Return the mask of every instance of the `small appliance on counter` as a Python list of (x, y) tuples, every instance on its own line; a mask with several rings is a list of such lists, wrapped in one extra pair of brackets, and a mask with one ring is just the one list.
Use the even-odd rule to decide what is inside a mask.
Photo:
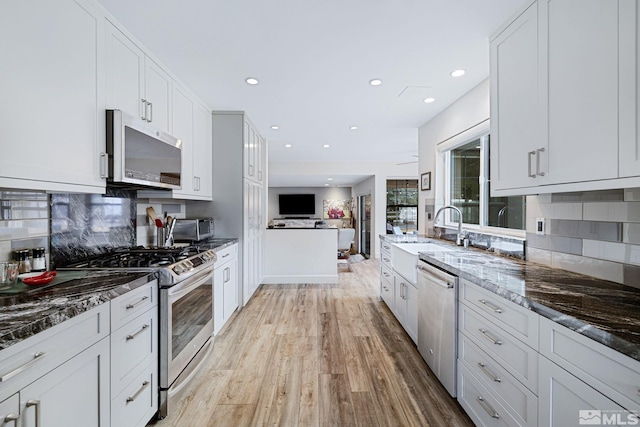
[(214, 237), (214, 222), (212, 218), (194, 218), (190, 219), (174, 219), (175, 224), (173, 228), (173, 238), (174, 242), (186, 242), (190, 243), (197, 242)]

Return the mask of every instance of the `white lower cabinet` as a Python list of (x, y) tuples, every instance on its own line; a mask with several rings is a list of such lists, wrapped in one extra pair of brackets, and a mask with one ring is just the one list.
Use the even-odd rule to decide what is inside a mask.
[(112, 327), (110, 340), (111, 362), (111, 425), (121, 427), (144, 427), (158, 409), (158, 292), (157, 279), (111, 301), (111, 313)]
[(88, 426), (100, 426), (109, 425), (109, 391), (107, 379), (109, 375), (109, 339), (103, 339), (89, 348), (45, 375), (20, 391), (21, 427)]
[[(6, 425), (35, 426), (105, 426), (110, 425), (109, 396), (110, 353), (108, 336), (109, 326), (109, 304), (104, 304), (0, 351), (0, 376), (3, 380), (0, 389), (0, 418)], [(20, 420), (11, 421), (18, 414)]]
[[(540, 426), (550, 426), (557, 427), (576, 426), (581, 424), (602, 425), (626, 425), (631, 424), (626, 416), (630, 414), (620, 406), (595, 389), (580, 380), (557, 365), (544, 357), (540, 357), (540, 375), (539, 414)], [(608, 423), (606, 420), (614, 420)], [(632, 425), (638, 425), (635, 421)], [(602, 419), (603, 415), (606, 419)]]
[(395, 301), (394, 301), (396, 317), (415, 344), (417, 341), (418, 315), (418, 291), (416, 285), (399, 274), (394, 273), (395, 293)]
[(238, 255), (237, 251), (238, 245), (235, 244), (216, 253), (217, 260), (214, 266), (214, 334), (218, 333), (226, 323), (238, 306)]

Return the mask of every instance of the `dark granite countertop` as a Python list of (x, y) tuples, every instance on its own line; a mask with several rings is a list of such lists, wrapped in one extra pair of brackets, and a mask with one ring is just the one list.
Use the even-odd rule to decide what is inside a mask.
[(630, 357), (640, 361), (640, 289), (635, 288), (596, 278), (517, 259), (500, 256), (487, 251), (473, 248), (462, 248), (447, 242), (423, 237), (411, 238), (381, 235), (382, 240), (393, 243), (429, 242), (446, 246), (452, 250), (446, 251), (420, 252), (419, 258), (486, 289)]
[(0, 292), (0, 349), (4, 349), (27, 338), (146, 284), (155, 277), (152, 272), (137, 272), (76, 270), (74, 271), (59, 271), (57, 276), (50, 284), (30, 287), (19, 282), (10, 289)]
[(238, 238), (214, 237), (213, 237), (200, 244), (206, 245), (210, 249), (219, 251), (224, 249), (234, 244), (238, 243)]

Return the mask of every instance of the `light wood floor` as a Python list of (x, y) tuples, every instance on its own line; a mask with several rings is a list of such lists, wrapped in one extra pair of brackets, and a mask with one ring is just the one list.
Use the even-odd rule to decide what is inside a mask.
[(155, 426), (259, 426), (266, 425), (301, 426), (472, 426), (472, 422), (433, 376), (410, 339), (383, 302), (379, 300), (379, 263), (375, 259), (349, 265), (351, 272), (340, 272), (339, 284), (262, 285), (249, 302), (217, 336), (211, 360), (185, 394), (180, 408), (161, 421), (156, 422)]

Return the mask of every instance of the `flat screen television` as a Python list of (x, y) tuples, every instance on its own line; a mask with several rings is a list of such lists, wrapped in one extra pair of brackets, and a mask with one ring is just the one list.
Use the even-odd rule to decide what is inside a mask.
[(315, 215), (315, 194), (279, 194), (279, 215)]

